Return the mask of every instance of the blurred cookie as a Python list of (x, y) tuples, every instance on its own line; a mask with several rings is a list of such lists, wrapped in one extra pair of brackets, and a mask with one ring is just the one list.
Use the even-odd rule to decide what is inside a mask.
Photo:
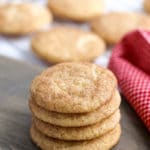
[(119, 123), (120, 119), (120, 113), (118, 109), (114, 114), (110, 116), (101, 122), (89, 126), (79, 127), (69, 127), (71, 128), (65, 127), (61, 127), (52, 125), (48, 123), (46, 123), (38, 119), (34, 118), (33, 119), (35, 125), (38, 130), (42, 133), (50, 137), (52, 137), (57, 139), (73, 141), (76, 140), (74, 141), (86, 140), (90, 140), (103, 135), (107, 133), (113, 129), (114, 129), (117, 124)]
[(36, 101), (32, 99), (31, 98), (29, 102), (30, 108), (32, 112), (38, 119), (43, 120), (43, 121), (51, 124), (60, 126), (65, 127), (77, 127), (91, 125), (100, 122), (104, 119), (109, 118), (107, 117), (111, 115), (119, 108), (121, 100), (121, 99), (119, 95), (118, 91), (116, 91), (113, 96), (111, 100), (97, 109), (92, 112), (79, 114), (68, 114), (52, 112), (42, 108), (43, 107), (38, 106), (35, 102)]
[(70, 0), (49, 0), (48, 5), (48, 6), (54, 15), (55, 16), (56, 16), (63, 19), (68, 19), (76, 21), (87, 21), (94, 17), (99, 16), (103, 11), (104, 3), (103, 5), (103, 0), (82, 0), (78, 1)]
[(35, 4), (27, 3), (24, 3), (20, 4), (7, 4), (0, 6), (0, 33), (10, 35), (20, 35), (29, 33), (37, 31), (49, 24), (52, 19), (52, 16), (47, 8)]
[(70, 61), (91, 61), (103, 53), (105, 48), (105, 44), (102, 39), (101, 39), (96, 35), (90, 32), (86, 32), (78, 29), (67, 27), (57, 27), (53, 29), (50, 29), (52, 30), (46, 32), (42, 32), (33, 37), (32, 42), (32, 48), (35, 53), (40, 57), (46, 60), (51, 63), (56, 63)]
[(119, 124), (111, 131), (110, 132), (106, 134), (101, 137), (99, 137), (95, 139), (88, 141), (66, 141), (50, 138), (46, 136), (39, 131), (38, 130), (35, 126), (34, 124), (33, 124), (30, 131), (31, 137), (34, 143), (39, 147), (44, 150), (60, 150), (58, 149), (65, 150), (106, 150), (110, 149), (115, 145), (116, 145), (119, 140), (121, 133), (121, 128)]
[(119, 12), (112, 12), (114, 13), (110, 13), (102, 15), (98, 18), (93, 19), (93, 21), (91, 21), (91, 26), (92, 30), (105, 40), (106, 42), (110, 44), (114, 44), (120, 41), (120, 40), (124, 35), (130, 31), (140, 28), (145, 29), (150, 29), (150, 16), (142, 14)]
[(144, 0), (144, 7), (145, 11), (149, 12), (150, 14), (150, 1), (148, 0)]
[(72, 62), (68, 63), (61, 63), (49, 68), (41, 73), (41, 74), (34, 79), (31, 86), (31, 97), (35, 100), (38, 105), (50, 111), (52, 111), (64, 113), (82, 113), (94, 111), (96, 109), (97, 109), (107, 102), (111, 99), (115, 90), (117, 83), (116, 79), (112, 72), (108, 70), (91, 63), (79, 63)]
[(150, 30), (150, 15), (146, 15), (145, 13), (145, 15), (139, 14), (137, 14), (138, 19), (138, 23), (136, 24), (138, 24), (138, 28), (145, 29), (146, 30)]

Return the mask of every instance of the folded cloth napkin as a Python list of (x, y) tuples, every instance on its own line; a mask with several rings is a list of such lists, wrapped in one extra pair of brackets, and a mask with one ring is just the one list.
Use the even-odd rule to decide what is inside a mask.
[(112, 56), (111, 56), (109, 64), (109, 68), (113, 71), (117, 78), (119, 83), (120, 88), (123, 94), (142, 120), (150, 132), (150, 32), (141, 30), (136, 30), (126, 35), (115, 47), (112, 52)]

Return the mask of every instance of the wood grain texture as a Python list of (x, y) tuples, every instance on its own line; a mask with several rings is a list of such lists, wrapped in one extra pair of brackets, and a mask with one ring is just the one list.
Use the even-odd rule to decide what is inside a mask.
[[(44, 68), (40, 68), (19, 62), (11, 60), (6, 58), (0, 57), (0, 150), (37, 150), (38, 148), (31, 142), (29, 134), (29, 130), (31, 121), (31, 115), (29, 111), (28, 105), (29, 91), (29, 87), (31, 82), (35, 75), (37, 75)], [(113, 150), (150, 150), (150, 135), (140, 120), (135, 113), (123, 98), (121, 107), (122, 119), (122, 126), (123, 130), (120, 142)]]

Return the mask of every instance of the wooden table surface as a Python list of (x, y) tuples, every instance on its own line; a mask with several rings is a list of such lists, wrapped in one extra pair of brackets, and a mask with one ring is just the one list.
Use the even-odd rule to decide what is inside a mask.
[[(31, 115), (29, 111), (28, 105), (29, 91), (29, 87), (31, 82), (35, 75), (36, 75), (44, 68), (40, 68), (12, 60), (6, 58), (0, 57), (0, 150), (37, 150), (38, 148), (31, 142), (29, 134), (29, 130), (31, 121)], [(150, 135), (140, 120), (135, 113), (123, 98), (121, 106), (122, 120), (121, 119), (122, 127), (122, 134), (121, 139), (118, 145), (113, 150), (150, 150)]]

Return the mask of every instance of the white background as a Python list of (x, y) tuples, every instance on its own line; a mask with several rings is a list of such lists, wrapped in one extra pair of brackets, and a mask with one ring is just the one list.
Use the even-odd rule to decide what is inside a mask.
[[(8, 56), (9, 57), (20, 60), (30, 63), (38, 65), (47, 66), (43, 61), (36, 57), (36, 55), (32, 53), (31, 49), (30, 48), (30, 40), (32, 36), (31, 34), (30, 36), (10, 38), (2, 36), (0, 36), (0, 55)], [(139, 12), (143, 11), (143, 0), (104, 0), (105, 2), (105, 8), (106, 12), (113, 11), (134, 11)], [(112, 48), (107, 48), (107, 50), (104, 54), (104, 55), (95, 60), (95, 62), (101, 65), (106, 66), (108, 62), (111, 51), (109, 50)], [(30, 1), (42, 4), (44, 5), (46, 2), (46, 0), (0, 0), (0, 4), (7, 2), (19, 2)], [(77, 25), (69, 22), (61, 22), (62, 25), (63, 24), (68, 24), (72, 26), (74, 26), (74, 25), (85, 30), (88, 30), (88, 25), (86, 24)], [(52, 26), (54, 26), (60, 24), (61, 23), (56, 22), (54, 22)], [(77, 2), (81, 0), (76, 0)]]

